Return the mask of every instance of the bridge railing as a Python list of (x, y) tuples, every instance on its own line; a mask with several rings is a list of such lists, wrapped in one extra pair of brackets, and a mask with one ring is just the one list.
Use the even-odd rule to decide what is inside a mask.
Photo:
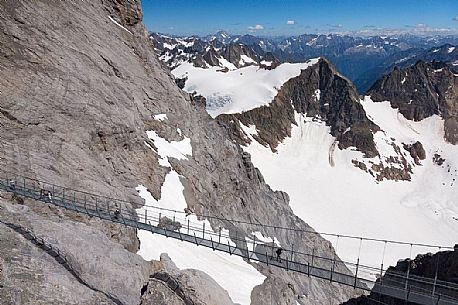
[[(294, 249), (283, 249), (281, 256), (277, 258), (275, 253), (278, 248), (274, 240), (270, 242), (258, 240), (255, 236), (249, 237), (244, 234), (230, 234), (221, 228), (212, 228), (209, 222), (200, 220), (206, 217), (187, 214), (183, 211), (176, 211), (154, 206), (145, 206), (133, 213), (129, 202), (92, 194), (5, 172), (0, 170), (0, 188), (13, 193), (86, 214), (91, 217), (97, 217), (104, 219), (171, 237), (206, 246), (251, 260), (273, 265), (282, 268), (362, 289), (368, 290), (376, 284), (380, 286), (391, 287), (417, 294), (428, 295), (435, 299), (458, 298), (458, 285), (441, 281), (436, 278), (426, 278), (400, 272), (395, 272), (380, 268), (360, 263), (359, 258), (354, 261), (342, 261), (337, 256), (327, 257), (313, 249), (307, 253), (301, 252)], [(367, 274), (385, 273), (385, 277), (377, 282)], [(222, 219), (231, 223), (233, 220)]]

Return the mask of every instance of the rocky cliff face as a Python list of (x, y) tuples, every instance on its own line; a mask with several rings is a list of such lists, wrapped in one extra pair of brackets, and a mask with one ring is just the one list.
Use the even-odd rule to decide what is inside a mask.
[[(249, 224), (259, 222), (300, 229), (311, 230), (309, 226), (293, 214), (286, 194), (272, 191), (242, 149), (230, 140), (227, 128), (209, 117), (200, 105), (183, 94), (157, 59), (141, 21), (140, 1), (136, 0), (110, 0), (83, 2), (6, 0), (0, 6), (0, 67), (0, 148), (0, 165), (3, 169), (42, 180), (132, 202), (131, 212), (143, 204), (134, 189), (140, 184), (145, 185), (155, 198), (160, 198), (165, 175), (170, 169), (158, 164), (159, 155), (149, 148), (154, 146), (146, 135), (146, 130), (153, 130), (169, 141), (190, 137), (193, 155), (186, 160), (170, 159), (171, 167), (181, 175), (188, 208), (197, 213), (205, 213), (247, 221), (244, 226), (211, 220), (211, 226), (227, 228), (231, 235), (247, 236), (260, 228)], [(0, 211), (0, 304), (157, 304), (164, 302), (183, 305), (190, 298), (194, 304), (214, 304), (219, 301), (205, 296), (212, 295), (226, 296), (225, 291), (198, 272), (176, 271), (168, 266), (167, 260), (147, 262), (135, 254), (139, 246), (135, 230), (79, 215), (30, 200), (19, 200), (1, 192)], [(350, 289), (265, 266), (253, 264), (267, 279), (252, 292), (252, 304), (265, 304), (267, 295), (275, 295), (275, 304), (294, 304), (297, 295), (308, 295), (301, 302), (305, 304), (344, 301), (355, 293)], [(267, 236), (275, 236), (286, 249), (295, 244), (297, 251), (310, 252), (313, 247), (317, 254), (333, 257), (334, 251), (329, 242), (318, 236), (276, 230), (272, 228), (261, 232)], [(6, 224), (24, 227), (64, 252), (71, 259), (73, 274)], [(336, 133), (353, 124), (359, 124), (359, 117), (333, 116)], [(167, 277), (155, 275), (165, 273), (179, 283), (181, 295), (169, 289)], [(157, 122), (153, 115), (166, 112), (167, 120)], [(341, 272), (348, 272), (345, 267), (339, 267)]]
[(438, 115), (445, 119), (445, 136), (446, 140), (453, 144), (458, 144), (458, 76), (452, 72), (446, 64), (441, 62), (433, 62), (429, 63), (420, 61), (413, 66), (402, 70), (396, 68), (393, 72), (385, 76), (375, 83), (374, 86), (366, 93), (375, 101), (390, 101), (393, 108), (398, 108), (401, 113), (408, 119), (418, 121), (433, 115)]
[(359, 102), (359, 96), (350, 82), (338, 73), (330, 62), (322, 58), (317, 64), (301, 72), (299, 76), (289, 80), (284, 84), (271, 104), (239, 114), (231, 115), (223, 115), (218, 118), (230, 124), (236, 124), (240, 122), (246, 126), (255, 125), (258, 130), (257, 140), (261, 143), (269, 145), (273, 149), (290, 134), (292, 124), (296, 124), (294, 113), (301, 113), (316, 120), (325, 122), (331, 128), (331, 133), (339, 142), (339, 148), (343, 149), (354, 146), (368, 157), (375, 157), (378, 153), (373, 138), (373, 133), (380, 128), (368, 119), (362, 106)]

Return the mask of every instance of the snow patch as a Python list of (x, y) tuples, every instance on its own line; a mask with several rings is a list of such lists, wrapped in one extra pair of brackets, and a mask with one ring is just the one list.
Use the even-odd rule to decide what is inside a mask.
[(153, 118), (158, 121), (163, 121), (167, 119), (167, 115), (165, 114), (156, 114), (158, 115), (154, 115)]
[[(174, 158), (180, 160), (187, 160), (187, 156), (192, 156), (192, 148), (190, 139), (186, 137), (181, 141), (172, 141), (170, 142), (165, 139), (160, 137), (155, 131), (147, 131), (148, 136), (154, 143), (157, 148), (157, 153), (160, 155), (159, 164), (163, 166), (170, 167), (171, 166), (168, 160), (169, 157)], [(151, 148), (153, 147), (147, 145)]]
[(132, 34), (132, 32), (119, 23), (110, 16), (107, 17), (115, 24), (119, 27), (131, 34)]

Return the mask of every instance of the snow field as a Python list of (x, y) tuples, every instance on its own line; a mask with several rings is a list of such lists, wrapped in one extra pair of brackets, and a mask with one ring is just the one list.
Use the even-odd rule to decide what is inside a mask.
[(250, 66), (234, 70), (227, 63), (223, 65), (228, 67), (231, 70), (227, 72), (222, 72), (219, 67), (211, 67), (207, 69), (195, 67), (190, 63), (184, 63), (172, 71), (173, 75), (178, 78), (188, 77), (184, 90), (191, 93), (195, 91), (199, 94), (207, 98), (210, 104), (212, 100), (220, 100), (225, 97), (224, 103), (215, 107), (210, 107), (206, 109), (213, 118), (223, 113), (237, 113), (246, 111), (264, 105), (268, 105), (277, 94), (281, 86), (288, 80), (299, 75), (302, 70), (317, 63), (319, 59), (314, 59), (304, 63), (291, 64), (287, 63), (283, 64), (271, 70), (262, 69), (257, 66)]

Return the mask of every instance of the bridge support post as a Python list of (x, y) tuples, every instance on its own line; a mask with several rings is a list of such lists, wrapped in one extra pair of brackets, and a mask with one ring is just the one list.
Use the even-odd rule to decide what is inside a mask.
[(204, 239), (205, 233), (205, 221), (203, 222), (202, 233), (202, 239)]
[(358, 256), (356, 267), (355, 274), (354, 284), (354, 288), (356, 288), (357, 284), (357, 279), (359, 267), (359, 264), (360, 260)]
[[(119, 214), (124, 225), (127, 227), (127, 225), (124, 218), (122, 211), (122, 204), (121, 202), (119, 209)], [(146, 216), (146, 209), (145, 211), (145, 218)]]
[(219, 226), (218, 240), (218, 244), (220, 244), (221, 240), (221, 232), (222, 228), (220, 227)]
[(196, 245), (199, 246), (195, 233), (196, 232), (193, 233)]
[[(62, 203), (65, 207), (66, 206), (65, 199), (65, 189), (62, 189)], [(54, 192), (53, 195), (54, 197)]]
[(294, 244), (292, 244), (291, 249), (291, 253), (290, 260), (293, 261), (294, 249)]
[(436, 287), (438, 274), (439, 261), (439, 257), (441, 249), (439, 246), (439, 252), (437, 254), (436, 267), (434, 280), (432, 292), (432, 296), (436, 295), (435, 294)]

